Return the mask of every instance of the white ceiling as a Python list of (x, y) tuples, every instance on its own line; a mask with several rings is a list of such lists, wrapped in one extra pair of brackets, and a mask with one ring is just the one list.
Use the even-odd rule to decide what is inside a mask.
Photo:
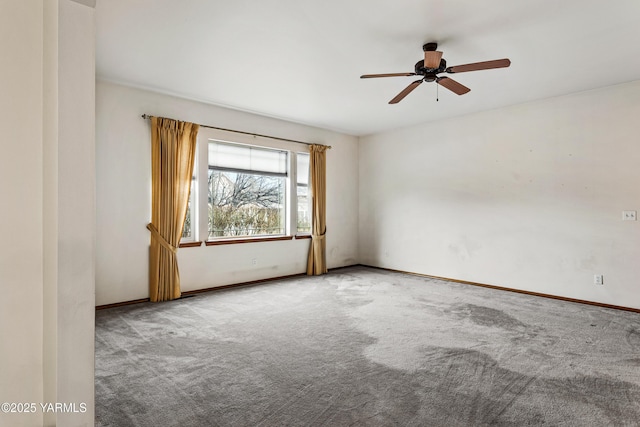
[[(356, 135), (364, 135), (438, 119), (640, 79), (640, 0), (180, 0), (98, 0), (96, 6), (97, 28), (97, 74), (99, 78)], [(392, 106), (387, 102), (417, 77), (413, 76), (362, 80), (358, 76), (367, 73), (412, 72), (415, 62), (422, 58), (422, 44), (436, 40), (449, 66), (509, 57), (513, 63), (510, 68), (449, 75), (472, 90), (461, 97), (441, 87), (436, 103), (436, 83), (424, 83), (400, 103)]]

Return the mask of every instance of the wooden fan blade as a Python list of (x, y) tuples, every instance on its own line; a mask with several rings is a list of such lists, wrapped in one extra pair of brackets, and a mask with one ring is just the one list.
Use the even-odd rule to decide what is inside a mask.
[(505, 58), (505, 59), (496, 60), (467, 64), (450, 67), (447, 68), (446, 73), (457, 73), (473, 71), (490, 69), (510, 67), (511, 62), (510, 60)]
[(415, 73), (389, 73), (385, 74), (366, 74), (359, 77), (362, 78), (373, 78), (386, 77), (407, 76), (412, 76), (417, 74)]
[(424, 68), (435, 69), (439, 68), (441, 60), (443, 53), (439, 51), (424, 51)]
[(469, 92), (470, 90), (469, 88), (448, 77), (442, 77), (437, 79), (437, 83), (446, 88), (450, 90), (458, 95), (462, 95)]
[(390, 101), (389, 100), (389, 104), (395, 104), (399, 102), (411, 92), (418, 86), (422, 83), (422, 79), (413, 82), (403, 90), (395, 97)]

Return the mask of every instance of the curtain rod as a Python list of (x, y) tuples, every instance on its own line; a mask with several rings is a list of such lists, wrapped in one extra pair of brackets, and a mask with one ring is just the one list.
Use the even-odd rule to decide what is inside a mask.
[[(333, 148), (331, 146), (327, 146), (323, 144), (315, 144), (307, 142), (289, 139), (260, 134), (253, 133), (242, 131), (235, 130), (224, 128), (212, 126), (199, 124), (200, 127), (208, 128), (212, 129), (225, 131), (247, 135), (266, 138), (283, 141), (298, 143), (308, 145), (324, 145), (329, 149)], [(151, 119), (152, 115), (143, 114), (141, 117), (144, 119)]]

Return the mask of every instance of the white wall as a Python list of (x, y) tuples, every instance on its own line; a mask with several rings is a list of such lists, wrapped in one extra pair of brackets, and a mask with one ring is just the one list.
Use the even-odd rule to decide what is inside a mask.
[[(0, 425), (23, 426), (47, 425), (84, 426), (94, 425), (93, 405), (94, 279), (94, 114), (95, 65), (94, 52), (94, 9), (68, 0), (4, 0), (0, 5), (0, 55), (4, 62), (0, 70), (0, 123), (3, 133), (0, 161), (0, 193), (4, 201), (0, 213), (0, 232), (4, 238), (0, 250), (0, 346), (0, 402), (35, 403), (35, 413), (0, 413)], [(40, 403), (86, 403), (85, 413), (43, 414)]]
[(87, 413), (59, 413), (51, 425), (66, 426), (94, 426), (94, 360), (95, 280), (95, 24), (94, 9), (78, 2), (67, 0), (59, 0), (58, 59), (58, 75), (57, 204), (57, 365), (57, 402), (86, 403)]
[[(145, 228), (150, 219), (150, 123), (140, 118), (143, 113), (250, 132), (331, 145), (327, 155), (327, 252), (329, 269), (357, 263), (358, 167), (358, 141), (355, 137), (275, 119), (223, 108), (107, 82), (98, 82), (96, 117), (97, 228), (96, 305), (148, 298), (148, 257), (149, 233)], [(300, 273), (305, 271), (309, 240), (267, 242), (180, 249), (178, 253), (182, 290), (186, 291)], [(252, 258), (257, 258), (257, 265), (251, 265)]]
[[(44, 391), (42, 402), (56, 402), (58, 397), (58, 356), (58, 237), (58, 223), (59, 219), (58, 210), (59, 185), (58, 148), (59, 118), (58, 114), (59, 78), (58, 66), (59, 58), (59, 0), (43, 1), (44, 19), (44, 57), (43, 78), (44, 98), (43, 109), (44, 115), (43, 142), (43, 209), (46, 213), (43, 218), (44, 229), (42, 237), (43, 243), (43, 263), (44, 268), (43, 281), (43, 341), (44, 371), (43, 381)], [(56, 424), (56, 414), (46, 412), (43, 416), (44, 425), (51, 426)]]
[[(43, 151), (42, 141), (43, 123), (43, 85), (42, 78), (43, 56), (43, 8), (40, 0), (14, 0), (0, 2), (0, 88), (0, 121), (2, 154), (0, 158), (0, 194), (2, 198), (0, 213), (0, 234), (3, 242), (0, 246), (0, 351), (0, 402), (40, 402), (42, 398), (43, 355), (42, 351), (43, 339), (43, 280), (42, 238), (43, 228), (43, 177), (42, 173)], [(0, 414), (0, 425), (24, 426), (41, 424), (42, 414)]]
[[(359, 241), (360, 261), (365, 264), (629, 307), (640, 308), (638, 281), (640, 271), (640, 222), (621, 221), (622, 210), (640, 210), (640, 119), (640, 81), (486, 112), (362, 138), (360, 144)], [(604, 286), (593, 285), (593, 274), (604, 274)]]

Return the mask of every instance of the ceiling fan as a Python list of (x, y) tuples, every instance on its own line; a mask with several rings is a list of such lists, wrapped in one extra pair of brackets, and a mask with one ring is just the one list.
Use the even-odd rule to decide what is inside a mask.
[(452, 74), (473, 71), (509, 67), (511, 63), (509, 59), (503, 59), (473, 63), (455, 66), (451, 67), (447, 67), (446, 60), (442, 58), (443, 53), (437, 50), (437, 43), (431, 42), (423, 45), (424, 59), (419, 61), (415, 65), (415, 72), (401, 73), (373, 74), (365, 74), (359, 78), (373, 78), (386, 77), (409, 76), (421, 76), (421, 78), (413, 82), (392, 99), (388, 104), (395, 104), (399, 102), (424, 81), (429, 82), (434, 82), (450, 90), (458, 95), (462, 95), (470, 91), (469, 88), (446, 76), (441, 77), (437, 74), (444, 73)]

